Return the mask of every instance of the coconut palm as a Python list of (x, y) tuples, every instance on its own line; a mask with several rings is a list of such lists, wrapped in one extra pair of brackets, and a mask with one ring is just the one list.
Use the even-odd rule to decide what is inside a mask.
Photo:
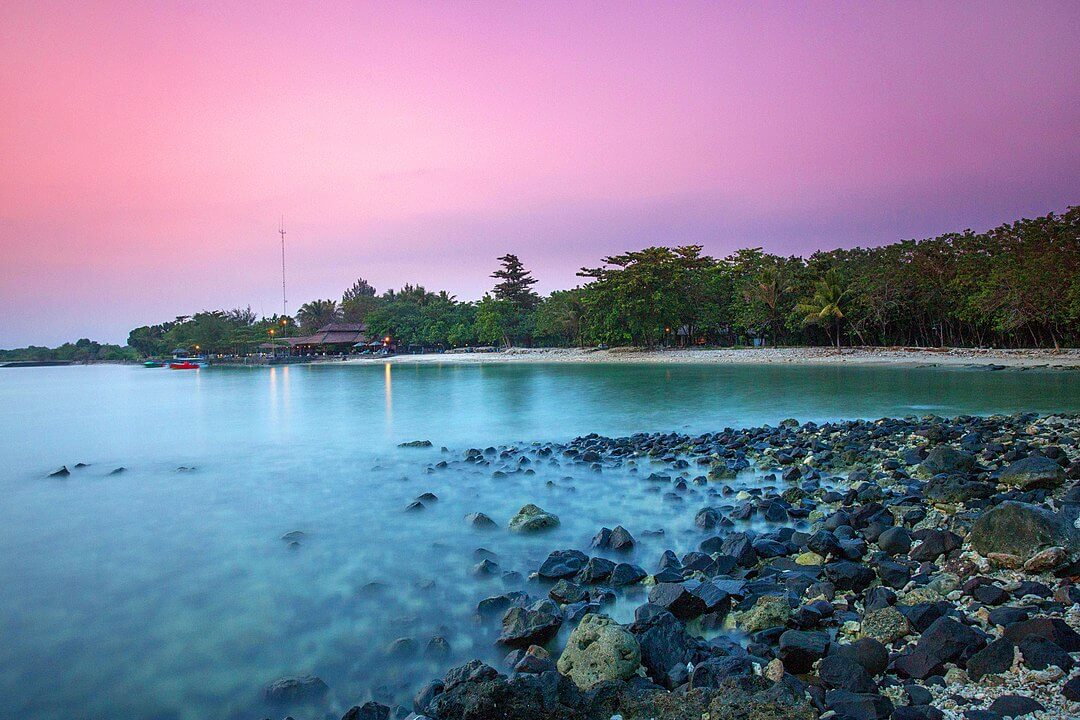
[(831, 270), (815, 284), (813, 296), (796, 306), (796, 312), (803, 316), (803, 323), (822, 325), (830, 336), (834, 334), (829, 327), (835, 328), (835, 341), (838, 351), (840, 347), (840, 324), (844, 317), (842, 305), (846, 305), (846, 297), (849, 291), (844, 288), (840, 277), (835, 270)]
[(309, 334), (325, 325), (339, 321), (341, 317), (341, 312), (336, 301), (329, 300), (314, 300), (301, 306), (297, 313), (297, 320), (303, 333)]

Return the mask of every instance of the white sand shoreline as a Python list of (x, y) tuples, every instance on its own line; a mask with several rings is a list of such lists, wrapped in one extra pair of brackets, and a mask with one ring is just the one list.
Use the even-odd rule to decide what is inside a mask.
[(918, 366), (979, 367), (1080, 369), (1080, 350), (1065, 350), (1059, 351), (1030, 349), (1010, 350), (895, 348), (875, 348), (863, 347), (836, 349), (817, 347), (787, 347), (783, 348), (731, 348), (682, 350), (678, 349), (650, 350), (623, 348), (608, 350), (588, 350), (560, 348), (512, 349), (500, 352), (478, 353), (451, 352), (442, 354), (402, 355), (385, 358), (356, 358), (345, 361), (351, 363), (434, 364), (455, 365), (516, 363), (706, 364), (726, 365), (745, 364), (816, 365), (899, 365)]

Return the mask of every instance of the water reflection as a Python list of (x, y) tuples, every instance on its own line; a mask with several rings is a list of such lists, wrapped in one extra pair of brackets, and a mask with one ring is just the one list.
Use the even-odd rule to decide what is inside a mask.
[[(693, 494), (676, 510), (628, 469), (595, 475), (535, 462), (533, 475), (514, 471), (496, 479), (487, 468), (428, 469), (447, 456), (436, 449), (397, 449), (397, 442), (422, 439), (457, 449), (521, 440), (561, 439), (592, 432), (614, 435), (651, 430), (699, 431), (776, 422), (786, 417), (814, 420), (858, 416), (1080, 410), (1080, 383), (1074, 373), (973, 371), (929, 369), (658, 366), (397, 366), (374, 362), (369, 365), (221, 369), (185, 373), (118, 367), (43, 368), (0, 372), (0, 405), (19, 410), (0, 415), (0, 493), (0, 579), (0, 692), (6, 711), (23, 718), (80, 717), (263, 718), (257, 699), (261, 685), (282, 675), (315, 671), (329, 683), (337, 712), (369, 696), (400, 700), (448, 664), (473, 655), (496, 661), (491, 625), (476, 626), (470, 617), (478, 599), (506, 589), (500, 576), (474, 578), (475, 551), (480, 545), (497, 554), (500, 569), (528, 574), (553, 547), (584, 547), (600, 525), (624, 524), (639, 537), (635, 559), (652, 570), (662, 548), (639, 531), (664, 527), (663, 547), (690, 548), (697, 541), (691, 518), (705, 498)], [(461, 521), (465, 513), (483, 511), (502, 524), (525, 502), (537, 502), (564, 519), (556, 533), (534, 540), (498, 531), (479, 537)], [(436, 633), (449, 639), (451, 655), (390, 660), (385, 647), (402, 636), (423, 645)], [(90, 464), (64, 481), (45, 480), (48, 470), (82, 461)], [(401, 512), (410, 501), (428, 490), (440, 498), (416, 515)], [(294, 529), (305, 533), (297, 549), (280, 539)], [(748, 487), (764, 482), (752, 473), (738, 479)], [(610, 612), (631, 613), (634, 598)]]

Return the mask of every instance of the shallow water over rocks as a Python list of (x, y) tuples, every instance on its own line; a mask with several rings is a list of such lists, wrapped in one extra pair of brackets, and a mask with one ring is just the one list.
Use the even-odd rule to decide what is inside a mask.
[[(569, 368), (565, 367), (411, 368), (389, 367), (203, 370), (189, 375), (131, 368), (67, 368), (8, 371), (0, 377), (0, 400), (19, 411), (2, 419), (5, 504), (0, 509), (0, 637), (0, 693), (19, 717), (247, 718), (281, 712), (264, 704), (263, 689), (279, 677), (315, 674), (330, 687), (299, 719), (341, 712), (367, 698), (404, 703), (423, 683), (474, 656), (498, 666), (506, 648), (495, 648), (501, 614), (476, 621), (479, 600), (517, 589), (544, 598), (549, 587), (527, 579), (555, 549), (578, 549), (657, 573), (664, 549), (683, 555), (711, 535), (699, 522), (701, 508), (714, 507), (739, 528), (769, 526), (761, 512), (739, 520), (736, 495), (786, 487), (782, 473), (741, 466), (701, 486), (692, 480), (702, 472), (673, 458), (640, 458), (618, 465), (549, 453), (530, 443), (503, 446), (516, 438), (564, 439), (593, 430), (613, 435), (660, 428), (696, 432), (782, 420), (926, 413), (967, 412), (1080, 409), (1080, 387), (1068, 373), (836, 368)], [(508, 520), (529, 501), (560, 517), (560, 524), (539, 534), (507, 532)], [(588, 548), (600, 528), (623, 525), (636, 541), (630, 552)], [(630, 586), (604, 612), (627, 623), (648, 589)], [(482, 529), (464, 519), (477, 511), (491, 517), (497, 527)], [(397, 448), (399, 442), (431, 438), (433, 448)], [(798, 528), (799, 518), (777, 517), (775, 521)], [(48, 477), (61, 464), (70, 475)], [(671, 481), (686, 472), (685, 488)], [(468, 460), (470, 447), (485, 461)]]

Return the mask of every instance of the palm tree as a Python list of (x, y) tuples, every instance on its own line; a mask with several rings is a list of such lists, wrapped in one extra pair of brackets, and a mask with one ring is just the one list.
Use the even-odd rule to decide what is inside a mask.
[(304, 333), (309, 334), (325, 325), (339, 321), (341, 317), (341, 312), (336, 301), (329, 300), (314, 300), (301, 306), (297, 313), (297, 321)]
[(824, 326), (827, 332), (831, 337), (830, 323), (835, 329), (835, 336), (836, 348), (840, 349), (840, 324), (844, 316), (842, 305), (848, 292), (835, 270), (831, 270), (815, 284), (813, 296), (796, 306), (796, 311), (804, 316), (803, 324), (816, 324)]

